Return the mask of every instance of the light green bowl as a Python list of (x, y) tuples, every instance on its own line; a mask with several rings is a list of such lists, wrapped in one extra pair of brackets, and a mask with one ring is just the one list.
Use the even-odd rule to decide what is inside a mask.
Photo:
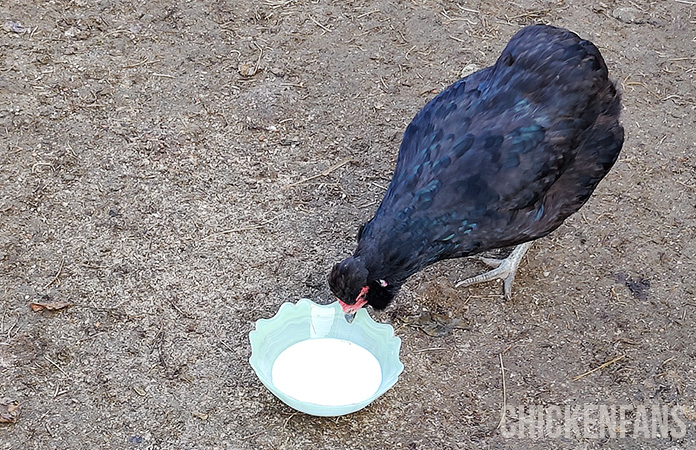
[[(263, 384), (277, 397), (285, 403), (298, 411), (317, 416), (340, 416), (360, 410), (372, 402), (395, 384), (404, 367), (399, 359), (400, 339), (394, 336), (394, 329), (389, 325), (375, 322), (364, 309), (359, 310), (352, 323), (348, 323), (338, 302), (327, 305), (319, 305), (307, 299), (302, 299), (296, 304), (287, 302), (283, 304), (277, 314), (270, 319), (261, 319), (257, 321), (255, 330), (249, 334), (252, 350), (250, 364)], [(272, 381), (272, 367), (277, 357), (285, 350), (298, 342), (316, 338), (334, 338), (348, 340), (370, 351), (380, 363), (382, 374), (381, 384), (376, 392), (370, 397), (361, 402), (343, 405), (322, 405), (300, 401), (284, 393), (275, 387)], [(340, 388), (340, 380), (336, 380), (337, 388)]]

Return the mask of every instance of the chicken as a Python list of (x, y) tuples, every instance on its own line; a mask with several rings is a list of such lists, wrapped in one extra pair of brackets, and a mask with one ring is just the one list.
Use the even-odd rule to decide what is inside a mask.
[(392, 180), (373, 218), (360, 228), (355, 253), (333, 267), (328, 278), (330, 287), (348, 316), (367, 304), (376, 309), (384, 309), (411, 275), (438, 261), (474, 255), (488, 250), (518, 246), (505, 261), (489, 261), (498, 268), (488, 273), (460, 283), (466, 285), (497, 278), (504, 279), (505, 295), (509, 299), (516, 268), (531, 242), (552, 232), (583, 205), (615, 162), (623, 145), (624, 131), (619, 122), (620, 98), (599, 50), (590, 42), (567, 30), (545, 25), (532, 25), (524, 28), (514, 35), (495, 64), (454, 83), (423, 107), (405, 130)]

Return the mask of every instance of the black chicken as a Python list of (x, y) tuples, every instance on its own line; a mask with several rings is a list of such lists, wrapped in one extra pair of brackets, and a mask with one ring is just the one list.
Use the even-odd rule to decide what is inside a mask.
[(334, 266), (329, 276), (329, 285), (349, 316), (368, 303), (378, 310), (386, 307), (409, 276), (439, 260), (468, 256), (488, 250), (517, 245), (512, 254), (503, 261), (486, 261), (499, 267), (483, 275), (466, 280), (458, 285), (468, 285), (497, 278), (503, 279), (505, 296), (509, 298), (516, 269), (531, 241), (547, 235), (584, 204), (617, 159), (623, 143), (624, 133), (619, 121), (620, 95), (608, 77), (608, 70), (598, 49), (590, 42), (567, 30), (545, 25), (533, 25), (520, 30), (510, 41), (495, 64), (458, 81), (440, 93), (417, 114), (405, 131), (392, 181), (374, 217), (359, 229), (357, 247), (353, 255)]

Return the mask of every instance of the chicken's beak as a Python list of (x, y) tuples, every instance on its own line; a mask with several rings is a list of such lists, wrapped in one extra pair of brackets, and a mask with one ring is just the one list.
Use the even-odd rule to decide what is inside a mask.
[(347, 304), (339, 299), (337, 299), (344, 313), (345, 320), (349, 323), (351, 323), (354, 319), (358, 309), (355, 308), (355, 305), (351, 305)]
[(355, 304), (348, 304), (344, 302), (339, 299), (337, 299), (343, 310), (345, 319), (348, 323), (352, 323), (354, 319), (356, 314), (361, 308), (367, 304), (364, 297), (358, 300)]

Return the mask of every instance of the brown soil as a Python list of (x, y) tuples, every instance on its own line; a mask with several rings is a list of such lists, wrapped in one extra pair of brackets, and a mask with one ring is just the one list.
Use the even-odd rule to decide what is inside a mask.
[[(218, 449), (696, 448), (696, 351), (693, 322), (696, 317), (696, 185), (695, 4), (687, 1), (476, 1), (303, 1), (299, 0), (152, 2), (65, 0), (38, 2), (10, 0), (0, 4), (0, 332), (0, 404), (17, 400), (23, 409), (16, 424), (0, 424), (0, 449)], [(453, 283), (484, 269), (476, 260), (443, 262), (412, 278), (391, 308), (372, 316), (393, 325), (402, 341), (403, 376), (391, 391), (364, 410), (341, 418), (317, 418), (293, 412), (264, 389), (249, 366), (249, 334), (257, 319), (273, 315), (282, 302), (304, 298), (331, 300), (325, 277), (331, 265), (352, 252), (357, 225), (370, 218), (389, 181), (403, 130), (419, 108), (471, 65), (490, 66), (515, 30), (537, 21), (567, 27), (598, 44), (624, 95), (623, 119), (627, 136), (622, 156), (586, 206), (549, 237), (534, 244), (517, 276), (513, 301), (502, 301), (499, 283), (454, 290)], [(508, 438), (497, 428), (504, 400), (510, 405), (655, 404), (685, 407), (687, 429), (684, 438)], [(463, 319), (467, 325), (442, 337), (432, 337), (402, 320), (424, 310)], [(71, 301), (73, 306), (57, 311), (32, 312), (29, 302)], [(572, 378), (622, 355), (622, 359), (577, 381)]]

